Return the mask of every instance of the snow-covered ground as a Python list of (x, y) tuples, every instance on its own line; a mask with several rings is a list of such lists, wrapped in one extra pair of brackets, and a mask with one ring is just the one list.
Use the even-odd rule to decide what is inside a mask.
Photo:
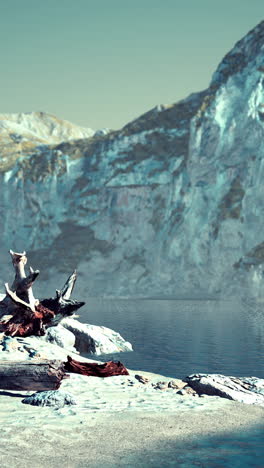
[[(23, 468), (31, 464), (34, 468), (65, 466), (71, 468), (85, 466), (97, 467), (134, 466), (168, 466), (169, 459), (173, 466), (181, 466), (178, 461), (185, 457), (188, 464), (189, 450), (184, 448), (184, 444), (194, 444), (190, 457), (197, 462), (201, 455), (194, 451), (199, 444), (208, 446), (207, 438), (213, 438), (211, 444), (214, 448), (214, 438), (229, 437), (234, 439), (231, 454), (236, 450), (241, 462), (241, 445), (236, 435), (236, 431), (249, 430), (253, 435), (258, 430), (258, 426), (263, 422), (264, 406), (244, 404), (215, 396), (197, 395), (181, 380), (147, 372), (128, 369), (130, 374), (103, 378), (69, 373), (69, 378), (63, 380), (57, 393), (66, 393), (73, 404), (62, 406), (33, 406), (22, 401), (34, 392), (16, 390), (0, 389), (0, 412), (1, 426), (0, 457), (1, 467)], [(65, 336), (60, 329), (58, 336), (65, 341), (61, 345), (50, 343), (48, 337), (53, 341), (54, 333), (44, 337), (13, 338), (1, 336), (0, 360), (4, 361), (28, 360), (32, 363), (45, 359), (59, 359), (66, 362), (68, 354), (79, 361), (96, 362), (76, 354), (68, 329)], [(256, 444), (254, 455), (258, 457), (259, 445), (253, 438), (253, 450)], [(212, 447), (208, 454), (201, 453), (204, 458), (210, 458), (214, 450)], [(229, 454), (224, 441), (223, 448), (225, 458)], [(108, 330), (110, 339), (113, 335), (112, 330), (104, 329), (104, 334)], [(182, 455), (176, 455), (175, 444)], [(120, 336), (116, 342), (120, 346)], [(70, 329), (76, 330), (76, 325)]]
[[(23, 404), (22, 399), (30, 392), (10, 391), (0, 391), (0, 407), (1, 429), (0, 454), (1, 467), (25, 468), (29, 463), (36, 468), (45, 466), (54, 467), (59, 465), (71, 468), (85, 466), (93, 467), (142, 466), (168, 466), (168, 460), (174, 466), (179, 466), (176, 447), (182, 447), (180, 459), (190, 457), (197, 462), (206, 455), (196, 449), (203, 438), (211, 438), (211, 449), (208, 454), (215, 459), (219, 456), (220, 444), (215, 452), (215, 440), (223, 437), (233, 439), (231, 454), (235, 452), (243, 456), (243, 448), (239, 442), (236, 430), (241, 437), (244, 430), (250, 430), (251, 437), (258, 426), (263, 422), (264, 408), (239, 403), (217, 397), (203, 397), (181, 396), (170, 390), (161, 390), (138, 382), (134, 377), (136, 371), (130, 371), (130, 375), (104, 378), (73, 375), (62, 383), (61, 389), (72, 394), (78, 404), (61, 408), (47, 407), (39, 407)], [(166, 378), (141, 372), (153, 382), (167, 379)], [(223, 445), (222, 462), (228, 454), (226, 441)], [(254, 454), (255, 458), (261, 448), (255, 440), (256, 448)], [(194, 445), (190, 453), (186, 444)]]

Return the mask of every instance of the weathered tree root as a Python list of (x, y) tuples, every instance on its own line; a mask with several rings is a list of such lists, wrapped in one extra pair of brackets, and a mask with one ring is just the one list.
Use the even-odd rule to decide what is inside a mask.
[(64, 317), (71, 315), (86, 303), (80, 302), (70, 299), (77, 277), (76, 270), (72, 273), (61, 290), (56, 290), (56, 297), (42, 300), (35, 299), (32, 288), (34, 282), (39, 274), (39, 270), (33, 270), (30, 266), (30, 271), (27, 277), (25, 271), (25, 266), (27, 262), (26, 252), (20, 253), (16, 253), (10, 250), (13, 265), (15, 269), (15, 278), (11, 287), (7, 283), (5, 284), (6, 296), (0, 303), (0, 332), (4, 332), (6, 335), (23, 337), (33, 335), (39, 336), (45, 334), (45, 329), (51, 326), (57, 325)]

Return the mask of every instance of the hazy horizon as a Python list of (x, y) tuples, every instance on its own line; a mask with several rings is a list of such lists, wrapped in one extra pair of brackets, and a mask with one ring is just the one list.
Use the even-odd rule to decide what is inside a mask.
[(2, 71), (0, 80), (2, 92), (0, 113), (14, 113), (36, 111), (44, 111), (79, 125), (96, 129), (106, 127), (117, 129), (158, 104), (170, 104), (184, 98), (189, 94), (206, 88), (217, 65), (234, 44), (262, 20), (263, 5), (261, 0), (224, 0), (220, 2), (187, 0), (183, 3), (177, 0), (167, 0), (163, 4), (155, 0), (136, 0), (131, 4), (120, 0), (102, 1), (96, 5), (89, 0), (62, 0), (41, 2), (30, 0), (14, 0), (9, 4), (2, 5), (0, 18), (2, 50)]

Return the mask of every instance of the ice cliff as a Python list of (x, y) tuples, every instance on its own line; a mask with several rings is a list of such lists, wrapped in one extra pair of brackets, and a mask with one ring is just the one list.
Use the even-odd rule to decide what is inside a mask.
[(109, 294), (174, 295), (226, 293), (239, 285), (257, 290), (261, 287), (264, 256), (264, 21), (235, 45), (222, 61), (214, 74), (209, 88), (171, 106), (158, 106), (117, 131), (103, 131), (72, 135), (67, 125), (59, 131), (54, 122), (53, 132), (64, 136), (57, 143), (37, 128), (46, 115), (37, 114), (38, 124), (34, 126), (34, 139), (30, 130), (19, 130), (16, 118), (8, 126), (7, 119), (0, 118), (0, 184), (1, 235), (2, 247), (1, 262), (4, 268), (5, 250), (9, 248), (18, 251), (25, 248), (33, 266), (41, 269), (42, 279), (52, 286), (55, 275), (69, 274), (76, 266), (80, 274), (79, 281), (86, 295)]

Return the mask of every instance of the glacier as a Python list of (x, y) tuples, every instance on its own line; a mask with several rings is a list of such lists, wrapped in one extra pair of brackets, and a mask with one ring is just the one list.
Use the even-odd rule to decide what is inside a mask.
[(238, 291), (261, 296), (264, 260), (263, 212), (264, 207), (264, 20), (238, 42), (223, 59), (213, 76), (208, 89), (195, 93), (175, 104), (158, 106), (118, 130), (104, 129), (97, 131), (78, 129), (52, 117), (52, 124), (45, 113), (32, 113), (29, 118), (0, 116), (0, 198), (2, 254), (1, 259), (3, 273), (9, 271), (6, 250), (10, 248), (17, 251), (26, 249), (33, 266), (41, 269), (42, 288), (54, 289), (54, 284), (63, 282), (62, 277), (77, 268), (79, 275), (79, 288), (84, 296), (113, 295), (200, 297), (234, 294)]

